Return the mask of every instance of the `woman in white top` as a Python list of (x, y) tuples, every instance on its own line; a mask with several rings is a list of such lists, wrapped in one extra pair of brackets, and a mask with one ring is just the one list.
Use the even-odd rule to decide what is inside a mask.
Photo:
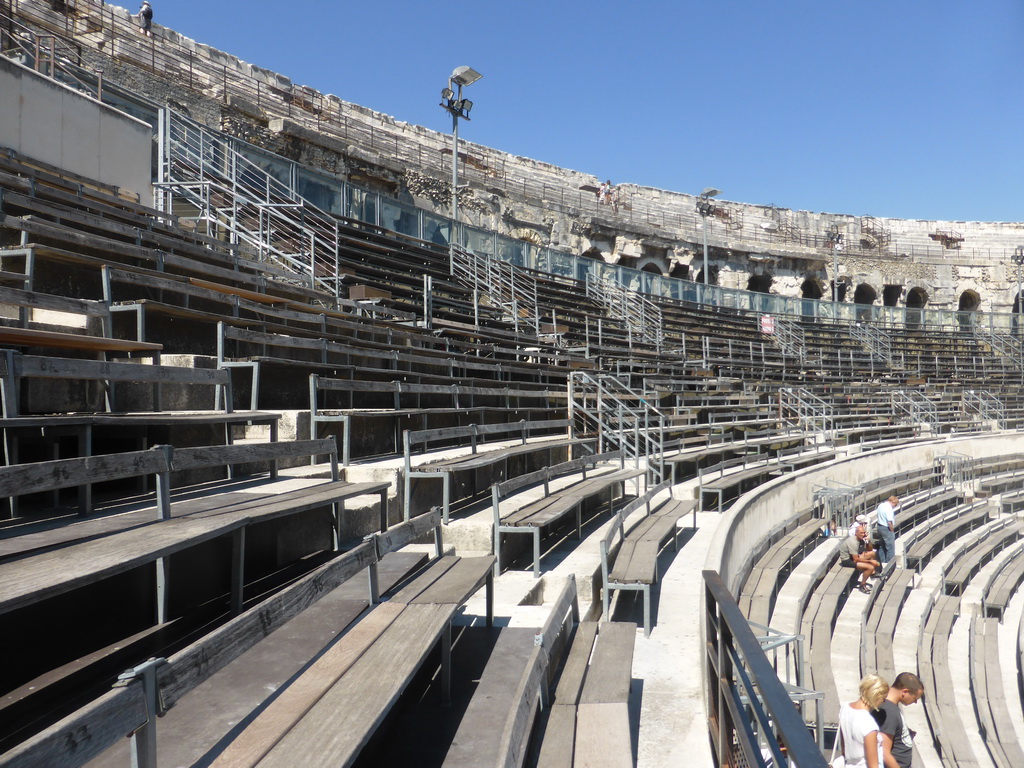
[(879, 759), (879, 729), (872, 712), (880, 707), (888, 692), (889, 686), (887, 682), (877, 675), (869, 674), (860, 681), (860, 698), (856, 701), (842, 706), (839, 718), (839, 728), (843, 752), (847, 768), (882, 768)]

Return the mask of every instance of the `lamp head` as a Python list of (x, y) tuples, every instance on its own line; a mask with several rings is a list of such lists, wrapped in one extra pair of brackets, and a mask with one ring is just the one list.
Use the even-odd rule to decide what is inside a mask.
[(711, 187), (706, 187), (702, 192), (700, 196), (706, 198), (710, 198), (715, 197), (721, 194), (721, 190)]
[(469, 86), (482, 78), (482, 74), (467, 66), (461, 66), (453, 70), (450, 80), (455, 83), (461, 86)]

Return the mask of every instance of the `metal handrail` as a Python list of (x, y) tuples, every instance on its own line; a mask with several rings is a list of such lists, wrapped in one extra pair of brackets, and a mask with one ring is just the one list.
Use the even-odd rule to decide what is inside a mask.
[(773, 766), (793, 765), (802, 768), (826, 768), (827, 763), (820, 747), (816, 744), (784, 685), (773, 668), (733, 597), (716, 571), (706, 569), (702, 574), (704, 582), (705, 685), (714, 764), (721, 767), (742, 764), (763, 768), (769, 764), (767, 752)]

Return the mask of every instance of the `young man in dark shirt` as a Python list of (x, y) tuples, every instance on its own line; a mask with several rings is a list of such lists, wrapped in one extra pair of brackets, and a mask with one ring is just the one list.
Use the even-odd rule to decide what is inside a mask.
[(904, 672), (897, 676), (880, 708), (885, 717), (879, 725), (879, 731), (882, 735), (883, 760), (885, 768), (911, 768), (913, 753), (913, 733), (906, 725), (900, 705), (909, 706), (920, 700), (923, 695), (923, 686), (918, 676), (912, 673)]

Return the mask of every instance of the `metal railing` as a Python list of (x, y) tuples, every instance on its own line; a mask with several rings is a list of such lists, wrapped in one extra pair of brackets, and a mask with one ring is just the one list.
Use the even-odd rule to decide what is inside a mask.
[(872, 359), (880, 362), (889, 367), (894, 367), (894, 362), (892, 348), (892, 339), (883, 331), (873, 325), (856, 323), (850, 326), (850, 331), (852, 338), (858, 341), (869, 353)]
[(898, 389), (890, 391), (890, 400), (894, 416), (898, 417), (902, 416), (911, 425), (925, 425), (934, 433), (938, 433), (941, 427), (941, 421), (936, 404), (922, 393), (913, 389)]
[(780, 388), (778, 392), (778, 401), (780, 421), (794, 423), (801, 429), (813, 432), (821, 433), (827, 438), (835, 434), (835, 408), (829, 403), (806, 389)]
[(715, 766), (798, 766), (802, 768), (826, 768), (827, 764), (820, 746), (816, 744), (788, 690), (776, 673), (733, 597), (716, 571), (706, 569), (703, 573), (704, 587), (705, 683), (712, 754)]
[(568, 378), (569, 412), (574, 437), (596, 436), (598, 441), (597, 453), (621, 450), (625, 458), (639, 468), (645, 463), (649, 473), (649, 485), (656, 485), (664, 480), (668, 470), (664, 462), (667, 416), (649, 402), (648, 397), (632, 389), (619, 378), (609, 374), (593, 375), (584, 371), (573, 371)]
[(777, 318), (775, 322), (775, 337), (778, 344), (785, 354), (798, 359), (802, 364), (806, 362), (807, 352), (805, 333), (796, 322), (783, 318)]
[(618, 318), (624, 322), (629, 336), (630, 347), (635, 336), (643, 343), (653, 346), (660, 352), (664, 341), (663, 320), (662, 310), (658, 305), (639, 292), (624, 288), (614, 281), (604, 277), (588, 274), (586, 280), (586, 292), (588, 297), (603, 305), (610, 316)]
[(989, 328), (981, 327), (976, 327), (974, 331), (977, 338), (990, 347), (997, 355), (998, 360), (1005, 365), (1024, 372), (1024, 345), (1016, 336), (1009, 333), (997, 332)]
[(541, 312), (538, 303), (537, 281), (523, 270), (510, 263), (497, 259), (490, 254), (473, 251), (454, 244), (450, 250), (451, 274), (473, 289), (478, 294), (483, 293), (490, 297), (492, 304), (501, 309), (507, 320), (511, 322), (518, 334), (521, 324), (527, 325), (533, 335), (540, 335)]
[(337, 220), (314, 207), (286, 182), (280, 180), (245, 154), (240, 143), (165, 108), (160, 114), (159, 133), (159, 180), (157, 184), (160, 205), (167, 211), (178, 210), (183, 203), (194, 212), (193, 219), (206, 225), (210, 235), (224, 234), (231, 243), (246, 242), (261, 260), (273, 261), (291, 268), (311, 285), (338, 296), (340, 289), (338, 254), (340, 235)]
[(963, 390), (961, 397), (961, 412), (965, 415), (976, 415), (985, 421), (993, 421), (1001, 428), (1006, 428), (1007, 417), (1004, 403), (992, 393), (981, 390)]

